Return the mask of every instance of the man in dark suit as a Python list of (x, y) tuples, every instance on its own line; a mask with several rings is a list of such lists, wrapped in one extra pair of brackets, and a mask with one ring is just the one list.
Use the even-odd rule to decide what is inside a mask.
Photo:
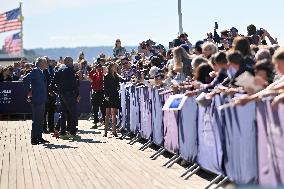
[[(47, 57), (43, 57), (47, 60), (48, 66), (49, 67), (42, 72), (44, 73), (47, 83), (47, 102), (45, 107), (44, 122), (43, 128), (43, 132), (46, 133), (54, 132), (54, 119), (55, 107), (56, 97), (52, 90), (51, 89), (51, 84), (54, 78), (54, 68), (55, 66), (53, 62), (46, 56)], [(47, 121), (46, 119), (47, 116)]]
[[(77, 102), (78, 102), (80, 98), (79, 94), (78, 81), (76, 77), (76, 74), (73, 67), (73, 59), (70, 57), (66, 57), (65, 56), (64, 61), (65, 66), (61, 69), (59, 69), (55, 76), (54, 82), (59, 93), (61, 101), (61, 118), (60, 116), (61, 121), (60, 126), (61, 124), (61, 129), (60, 134), (62, 139), (68, 139), (72, 138), (75, 139), (79, 137), (77, 136), (76, 135), (78, 122), (77, 107)], [(66, 120), (68, 115), (69, 115), (70, 120), (70, 124), (67, 129), (67, 131), (70, 133), (66, 133)]]
[(45, 58), (37, 58), (36, 63), (35, 61), (36, 66), (30, 73), (26, 75), (23, 79), (25, 86), (28, 90), (28, 98), (31, 99), (32, 109), (32, 123), (31, 140), (31, 144), (34, 145), (41, 143), (48, 143), (48, 141), (44, 140), (42, 137), (44, 119), (45, 105), (45, 104), (47, 100), (47, 86), (46, 82), (47, 82), (43, 73), (44, 70), (47, 69), (47, 62)]

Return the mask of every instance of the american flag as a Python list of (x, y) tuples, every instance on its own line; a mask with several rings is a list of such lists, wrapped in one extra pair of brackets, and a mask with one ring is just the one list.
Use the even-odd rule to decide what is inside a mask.
[(19, 32), (17, 33), (16, 33), (5, 38), (4, 45), (4, 49), (7, 54), (12, 55), (20, 55), (20, 54), (22, 50), (22, 44), (21, 33)]
[(0, 14), (0, 33), (14, 30), (21, 29), (21, 9), (19, 8), (17, 8), (10, 11)]

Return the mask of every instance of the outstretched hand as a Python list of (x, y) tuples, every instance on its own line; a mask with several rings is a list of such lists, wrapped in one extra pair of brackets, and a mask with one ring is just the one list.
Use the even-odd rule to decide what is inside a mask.
[(238, 106), (239, 105), (244, 106), (251, 101), (249, 97), (250, 96), (241, 96), (243, 97), (236, 98), (233, 100), (235, 105)]
[(279, 104), (284, 101), (284, 94), (281, 94), (277, 96), (273, 99), (272, 104), (271, 104), (273, 109), (277, 109)]

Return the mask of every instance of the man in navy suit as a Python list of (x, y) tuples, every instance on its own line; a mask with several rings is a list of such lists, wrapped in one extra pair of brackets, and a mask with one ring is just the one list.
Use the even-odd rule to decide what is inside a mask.
[[(61, 123), (60, 121), (61, 129), (60, 134), (62, 139), (71, 139), (69, 138), (77, 139), (80, 137), (76, 135), (78, 123), (77, 107), (77, 103), (80, 101), (79, 90), (78, 81), (76, 77), (76, 74), (73, 67), (73, 59), (70, 57), (66, 57), (65, 56), (64, 61), (65, 66), (56, 73), (55, 76), (54, 82), (56, 86), (60, 96), (61, 100)], [(68, 114), (70, 119), (69, 122), (70, 122), (67, 129), (66, 127), (66, 121)], [(65, 131), (67, 130), (68, 132)]]
[(31, 144), (34, 145), (41, 143), (48, 143), (48, 141), (44, 140), (42, 137), (43, 128), (44, 120), (45, 105), (47, 100), (47, 82), (43, 72), (47, 67), (47, 62), (45, 58), (44, 58), (38, 57), (35, 62), (36, 66), (30, 73), (26, 75), (23, 79), (25, 85), (28, 90), (28, 98), (31, 99), (32, 109), (32, 123), (31, 140)]
[[(45, 108), (44, 123), (43, 128), (43, 132), (46, 133), (54, 132), (54, 118), (55, 108), (56, 96), (51, 89), (51, 84), (54, 78), (54, 68), (55, 66), (53, 61), (51, 60), (46, 56), (44, 57), (47, 61), (47, 65), (48, 63), (47, 70), (46, 68), (43, 72), (45, 76), (47, 83), (47, 102)], [(47, 120), (46, 118), (47, 116)]]

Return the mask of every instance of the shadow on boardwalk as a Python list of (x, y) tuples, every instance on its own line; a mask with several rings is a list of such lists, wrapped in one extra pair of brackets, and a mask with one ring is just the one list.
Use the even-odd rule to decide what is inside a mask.
[(45, 144), (43, 145), (45, 148), (52, 149), (66, 149), (73, 148), (74, 149), (79, 147), (70, 146), (61, 144)]

